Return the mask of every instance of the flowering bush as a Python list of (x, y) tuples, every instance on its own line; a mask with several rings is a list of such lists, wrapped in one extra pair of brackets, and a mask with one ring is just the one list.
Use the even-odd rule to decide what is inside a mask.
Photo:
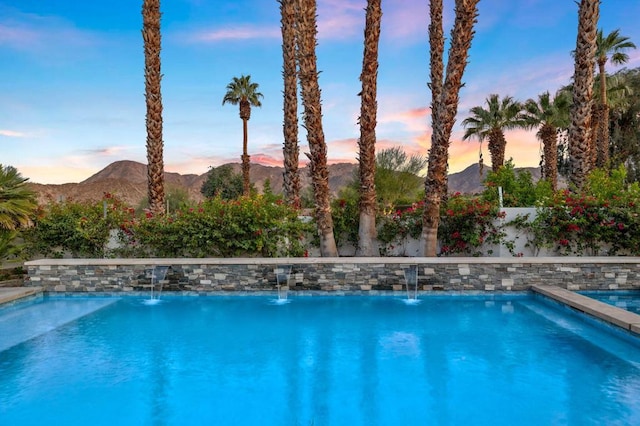
[[(475, 256), (481, 255), (483, 245), (489, 246), (504, 243), (506, 235), (501, 225), (497, 219), (504, 217), (495, 204), (476, 197), (466, 197), (457, 193), (449, 198), (443, 209), (438, 233), (441, 255), (460, 254), (467, 254)], [(488, 249), (486, 253), (491, 254), (492, 250)]]
[[(496, 219), (500, 218), (497, 206), (489, 201), (485, 201), (477, 197), (466, 197), (456, 193), (449, 198), (442, 208), (438, 236), (440, 243), (440, 255), (465, 254), (479, 256), (482, 252), (482, 247), (494, 244), (507, 243), (505, 239), (506, 235), (501, 226)], [(404, 210), (398, 210), (391, 215), (380, 217), (379, 222), (378, 240), (384, 245), (383, 254), (408, 238), (419, 239), (422, 232), (422, 218), (424, 206), (424, 202), (419, 202)]]
[(623, 167), (612, 171), (610, 176), (602, 170), (597, 170), (591, 173), (583, 190), (579, 193), (572, 193), (566, 190), (557, 192), (547, 205), (537, 209), (537, 217), (532, 221), (518, 224), (519, 228), (528, 234), (530, 244), (536, 248), (542, 247), (554, 250), (564, 255), (640, 254), (640, 187), (637, 183), (626, 185), (626, 173)]
[(337, 245), (341, 245), (347, 242), (356, 246), (358, 242), (359, 226), (359, 212), (358, 199), (355, 197), (345, 197), (334, 200), (331, 204), (332, 212), (332, 217), (334, 228), (334, 235)]
[(412, 204), (410, 207), (403, 209), (398, 209), (390, 215), (383, 215), (377, 218), (378, 228), (378, 238), (381, 248), (381, 254), (386, 254), (391, 249), (400, 244), (405, 240), (409, 238), (417, 239), (420, 238), (422, 230), (422, 218), (424, 207), (424, 202), (420, 201)]
[(109, 255), (107, 248), (110, 230), (116, 228), (127, 218), (133, 217), (135, 212), (109, 193), (105, 193), (102, 201), (96, 202), (77, 202), (69, 201), (61, 203), (51, 203), (38, 209), (34, 222), (34, 226), (24, 232), (27, 253), (32, 257), (37, 255), (58, 258), (68, 255), (75, 257), (103, 257)]
[[(104, 200), (100, 202), (76, 202), (54, 203), (40, 209), (33, 227), (26, 232), (25, 237), (30, 256), (39, 255), (53, 257), (105, 257), (110, 256), (133, 257), (194, 257), (217, 256), (231, 257), (240, 255), (251, 256), (300, 256), (305, 252), (301, 240), (310, 227), (297, 219), (297, 210), (287, 206), (280, 200), (271, 201), (259, 196), (227, 202), (217, 197), (194, 207), (184, 207), (169, 215), (155, 216), (148, 212), (137, 215), (134, 209), (123, 204), (109, 194), (105, 194)], [(108, 244), (112, 230), (117, 230), (120, 245), (110, 249)]]
[(121, 239), (123, 243), (122, 255), (135, 256), (180, 257), (210, 257), (262, 256), (266, 257), (285, 256), (299, 256), (303, 254), (302, 239), (309, 227), (297, 218), (298, 211), (286, 205), (280, 199), (273, 202), (261, 196), (251, 197), (243, 197), (237, 200), (226, 201), (218, 197), (210, 199), (194, 207), (185, 207), (170, 215), (156, 216), (148, 214), (144, 217), (123, 223), (121, 229)]

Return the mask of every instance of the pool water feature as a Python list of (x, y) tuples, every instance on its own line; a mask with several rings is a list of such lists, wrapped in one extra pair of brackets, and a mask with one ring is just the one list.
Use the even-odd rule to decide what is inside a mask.
[[(618, 336), (539, 297), (523, 294), (504, 296), (421, 296), (421, 304), (406, 306), (400, 297), (290, 297), (286, 305), (273, 305), (271, 296), (225, 297), (163, 297), (163, 304), (151, 307), (141, 303), (144, 298), (124, 297), (48, 331), (14, 343), (0, 352), (0, 425), (39, 424), (51, 421), (67, 425), (159, 424), (308, 425), (387, 425), (640, 424), (640, 345), (637, 338)], [(43, 309), (60, 298), (52, 297), (24, 304), (25, 308)], [(12, 325), (3, 322), (0, 337)], [(0, 317), (6, 316), (6, 308), (0, 308)]]
[(274, 270), (276, 276), (277, 294), (278, 297), (275, 302), (277, 304), (285, 304), (289, 302), (288, 297), (289, 286), (289, 282), (291, 274), (292, 265), (284, 265), (279, 267)]
[[(151, 293), (150, 298), (143, 302), (148, 305), (154, 305), (160, 303), (160, 298), (162, 294), (163, 284), (170, 266), (164, 265), (157, 265), (150, 269), (149, 272), (151, 285)], [(159, 291), (155, 293), (155, 288), (158, 283), (159, 285)]]
[(417, 265), (409, 265), (403, 270), (406, 289), (407, 297), (405, 301), (406, 304), (414, 304), (419, 303), (418, 296), (418, 269)]

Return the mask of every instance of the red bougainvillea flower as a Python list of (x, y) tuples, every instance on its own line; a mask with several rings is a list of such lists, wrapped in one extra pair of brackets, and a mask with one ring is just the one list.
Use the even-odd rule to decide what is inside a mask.
[(567, 225), (567, 230), (570, 232), (576, 232), (580, 230), (580, 227), (576, 224), (571, 223)]

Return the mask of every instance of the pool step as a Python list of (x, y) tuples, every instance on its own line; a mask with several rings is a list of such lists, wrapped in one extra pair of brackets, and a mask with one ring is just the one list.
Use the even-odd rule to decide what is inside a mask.
[(37, 337), (84, 316), (90, 314), (111, 304), (119, 299), (113, 298), (97, 298), (93, 299), (81, 298), (64, 298), (66, 299), (43, 300), (21, 303), (0, 308), (0, 352), (26, 341)]
[(640, 335), (640, 315), (625, 310), (568, 290), (554, 286), (544, 285), (532, 285), (531, 290), (570, 306), (575, 309), (632, 332), (637, 335)]

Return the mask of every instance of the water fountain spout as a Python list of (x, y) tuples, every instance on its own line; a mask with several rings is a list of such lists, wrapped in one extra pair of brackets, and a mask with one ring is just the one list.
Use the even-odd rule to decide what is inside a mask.
[[(165, 265), (156, 265), (150, 270), (151, 288), (151, 297), (144, 303), (149, 304), (156, 304), (160, 302), (160, 297), (162, 293), (163, 286), (168, 270), (171, 269), (171, 266)], [(158, 283), (159, 285), (159, 291), (154, 294), (155, 288)]]
[(286, 303), (288, 299), (289, 281), (292, 269), (291, 265), (283, 265), (278, 267), (274, 271), (276, 275), (278, 298), (278, 302), (282, 303)]
[(408, 267), (404, 269), (404, 276), (407, 296), (406, 303), (418, 303), (418, 299), (417, 295), (418, 287), (417, 280), (418, 282), (418, 269), (417, 265), (413, 264), (412, 265), (408, 265)]

